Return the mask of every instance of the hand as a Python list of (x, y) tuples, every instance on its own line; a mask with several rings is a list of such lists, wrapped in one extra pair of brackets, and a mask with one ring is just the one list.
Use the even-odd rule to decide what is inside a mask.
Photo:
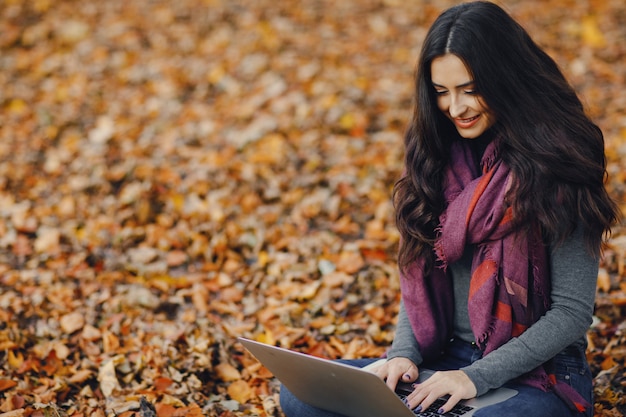
[(462, 371), (458, 370), (452, 371), (440, 371), (435, 373), (423, 383), (415, 384), (415, 390), (407, 397), (409, 408), (414, 409), (420, 405), (422, 410), (426, 410), (435, 400), (446, 395), (451, 395), (446, 403), (442, 406), (441, 413), (445, 413), (451, 410), (460, 400), (465, 399), (474, 398), (477, 393), (476, 387), (466, 374)]
[(401, 357), (397, 357), (388, 360), (381, 365), (373, 369), (372, 372), (373, 372), (386, 382), (387, 386), (393, 391), (395, 391), (396, 385), (400, 381), (408, 383), (416, 381), (419, 375), (419, 372), (417, 367), (412, 361), (407, 358)]

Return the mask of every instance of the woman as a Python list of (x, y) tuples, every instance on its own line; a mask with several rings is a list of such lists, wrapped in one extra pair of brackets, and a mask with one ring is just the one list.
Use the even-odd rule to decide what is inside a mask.
[[(585, 116), (581, 103), (554, 62), (504, 10), (489, 2), (472, 2), (449, 8), (435, 21), (424, 42), (416, 74), (416, 109), (405, 138), (405, 174), (393, 189), (397, 223), (402, 239), (399, 250), (402, 298), (395, 338), (385, 362), (374, 370), (393, 390), (399, 382), (416, 382), (421, 367), (440, 370), (406, 397), (410, 409), (425, 410), (439, 397), (450, 396), (438, 412), (445, 413), (461, 400), (474, 397), (504, 385), (520, 391), (515, 397), (479, 411), (475, 416), (548, 416), (593, 415), (592, 378), (585, 356), (585, 335), (592, 318), (601, 241), (617, 217), (617, 209), (604, 188), (605, 162), (602, 132)], [(281, 394), (282, 408), (288, 416), (332, 415), (298, 402), (286, 389)]]

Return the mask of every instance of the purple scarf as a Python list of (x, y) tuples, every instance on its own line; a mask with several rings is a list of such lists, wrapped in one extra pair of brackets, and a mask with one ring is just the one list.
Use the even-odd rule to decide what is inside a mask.
[[(522, 333), (542, 316), (550, 308), (550, 279), (547, 249), (538, 230), (528, 234), (515, 233), (511, 224), (511, 208), (504, 199), (510, 183), (510, 169), (497, 155), (497, 139), (489, 144), (481, 161), (482, 172), (477, 171), (468, 141), (456, 141), (451, 148), (451, 162), (446, 171), (444, 189), (447, 207), (441, 216), (435, 248), (437, 263), (429, 275), (423, 275), (423, 261), (415, 262), (401, 277), (402, 297), (408, 317), (424, 358), (431, 359), (438, 356), (451, 336), (453, 324), (453, 292), (451, 278), (446, 272), (447, 264), (460, 260), (466, 245), (474, 245), (468, 305), (470, 323), (478, 345), (485, 355)], [(555, 389), (555, 381), (542, 366), (521, 377), (519, 381), (544, 390)], [(571, 398), (571, 405), (578, 409), (585, 406), (583, 398)], [(577, 393), (564, 392), (572, 389), (568, 386), (556, 392), (567, 399)]]

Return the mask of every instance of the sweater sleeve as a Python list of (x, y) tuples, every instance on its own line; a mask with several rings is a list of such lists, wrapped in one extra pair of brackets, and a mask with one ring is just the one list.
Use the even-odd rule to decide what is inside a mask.
[(390, 359), (397, 357), (405, 357), (409, 359), (417, 366), (418, 366), (422, 363), (423, 359), (420, 353), (418, 343), (415, 337), (403, 303), (401, 302), (398, 315), (398, 321), (396, 326), (395, 335), (391, 347), (387, 353), (387, 358)]
[(592, 320), (599, 263), (598, 259), (589, 254), (585, 247), (581, 227), (561, 245), (551, 251), (550, 258), (551, 280), (551, 308), (534, 324), (518, 337), (511, 340), (481, 359), (462, 369), (474, 383), (480, 396), (490, 389), (496, 388), (544, 363), (572, 344), (585, 344), (585, 335)]

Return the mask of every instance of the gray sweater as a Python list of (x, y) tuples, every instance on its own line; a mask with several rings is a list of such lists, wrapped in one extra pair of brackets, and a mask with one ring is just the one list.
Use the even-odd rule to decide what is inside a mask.
[[(551, 283), (552, 287), (551, 296), (552, 304), (550, 310), (522, 334), (467, 367), (462, 368), (476, 386), (478, 395), (482, 395), (490, 389), (496, 388), (544, 363), (569, 346), (574, 345), (586, 346), (586, 333), (592, 320), (598, 271), (598, 259), (591, 256), (585, 248), (581, 227), (560, 246), (552, 249), (550, 255)], [(475, 340), (470, 327), (467, 306), (469, 286), (471, 256), (466, 253), (460, 261), (450, 265), (453, 277), (455, 300), (454, 329), (455, 337), (468, 341)], [(394, 340), (388, 354), (388, 358), (406, 357), (419, 366), (423, 360), (403, 305), (401, 304)]]

